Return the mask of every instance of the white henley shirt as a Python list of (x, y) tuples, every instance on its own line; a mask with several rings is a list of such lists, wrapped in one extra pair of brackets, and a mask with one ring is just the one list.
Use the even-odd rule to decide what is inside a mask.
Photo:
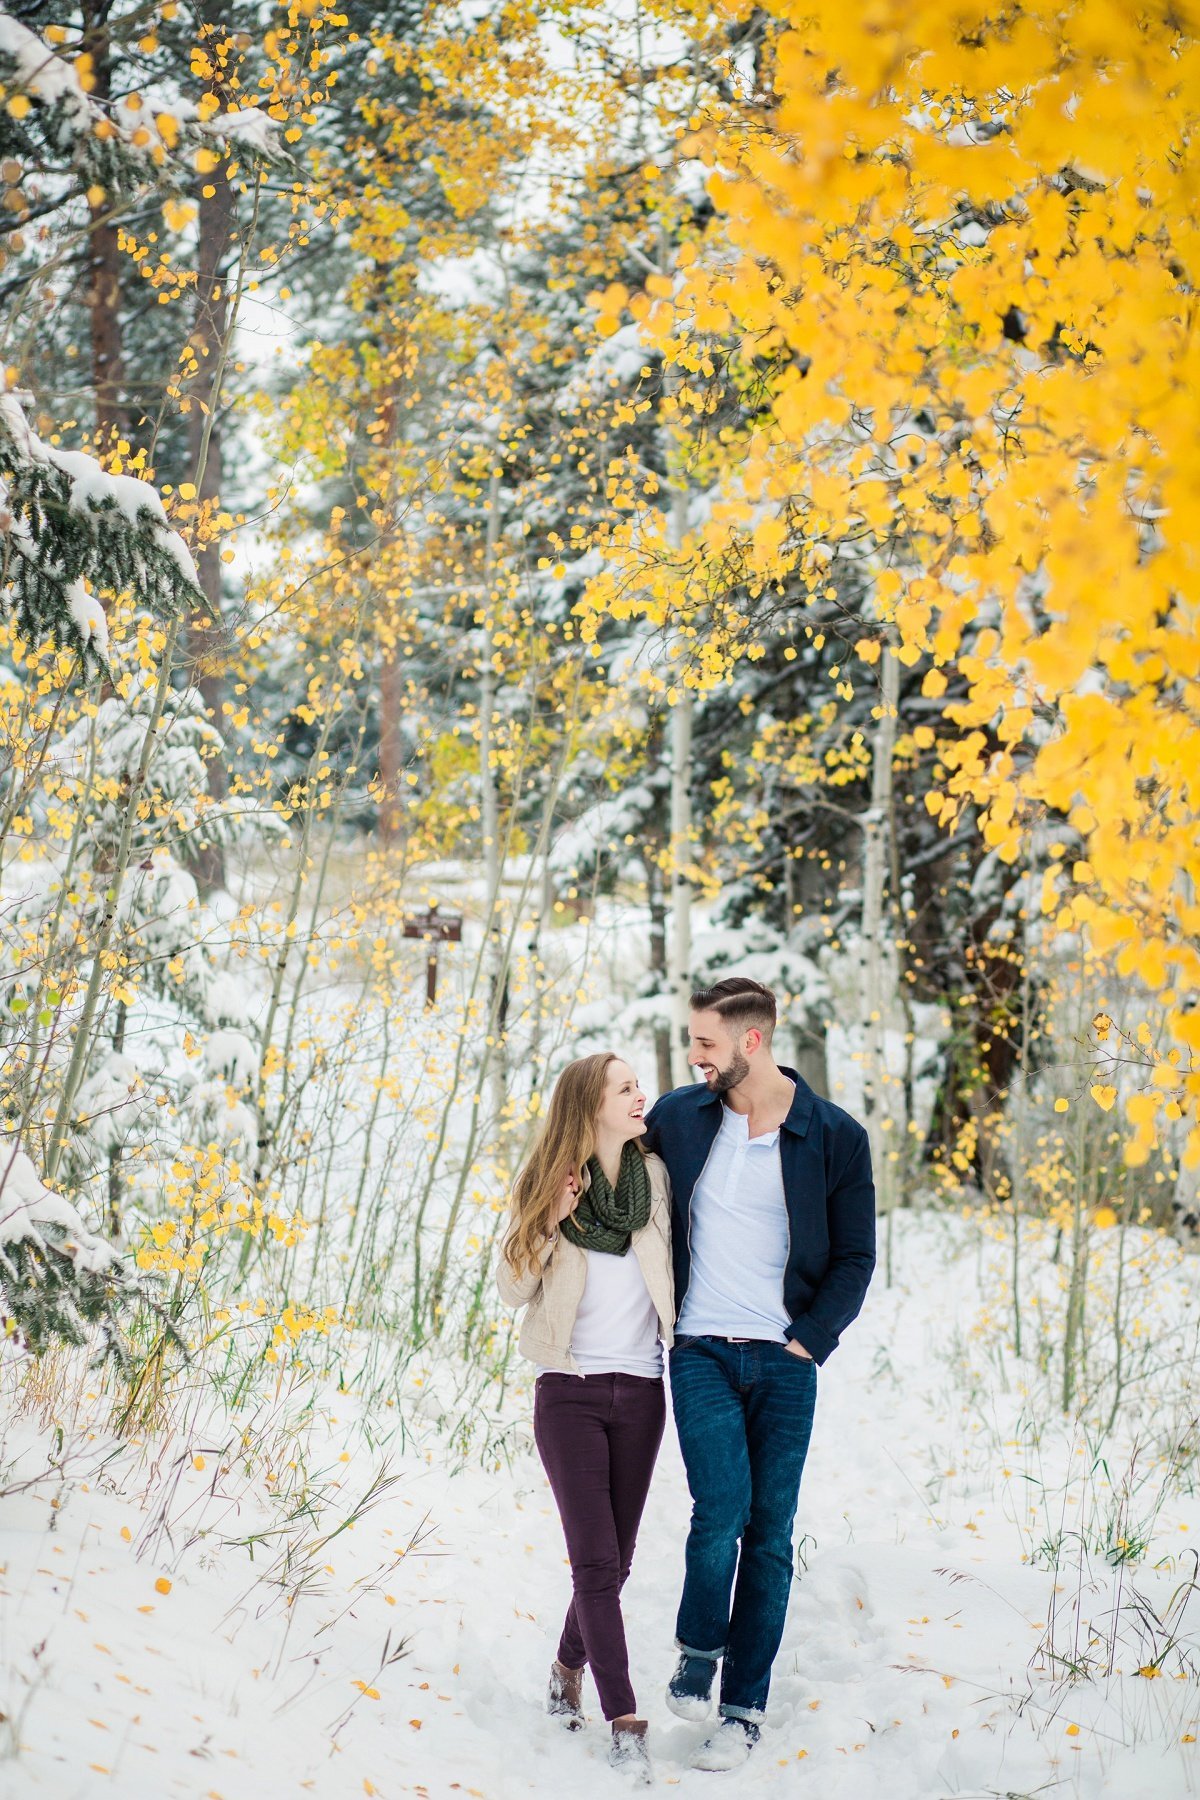
[(723, 1105), (722, 1123), (692, 1196), (690, 1216), (690, 1280), (676, 1329), (680, 1334), (724, 1336), (784, 1342), (789, 1319), (783, 1303), (783, 1286), (790, 1240), (780, 1154), (780, 1130), (749, 1138), (749, 1117)]

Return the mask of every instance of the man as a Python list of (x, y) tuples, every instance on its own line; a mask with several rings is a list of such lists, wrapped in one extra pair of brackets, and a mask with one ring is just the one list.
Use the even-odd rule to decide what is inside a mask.
[(705, 1082), (665, 1094), (649, 1112), (644, 1145), (666, 1161), (673, 1192), (673, 1254), (678, 1320), (670, 1367), (673, 1408), (693, 1504), (676, 1638), (680, 1658), (668, 1690), (667, 1705), (685, 1719), (708, 1717), (716, 1663), (722, 1660), (719, 1727), (692, 1759), (697, 1769), (726, 1770), (743, 1763), (758, 1740), (775, 1656), (781, 1641), (793, 1573), (792, 1529), (815, 1405), (817, 1372), (860, 1309), (874, 1268), (874, 1196), (867, 1134), (845, 1111), (818, 1097), (796, 1073), (775, 1063), (771, 1048), (777, 1010), (772, 992), (753, 980), (730, 977), (691, 996), (689, 1061)]

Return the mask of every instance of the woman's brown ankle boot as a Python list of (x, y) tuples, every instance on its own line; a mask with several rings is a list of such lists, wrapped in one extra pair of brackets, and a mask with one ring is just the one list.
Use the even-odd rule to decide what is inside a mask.
[(575, 1670), (567, 1669), (556, 1660), (552, 1663), (547, 1694), (546, 1711), (567, 1729), (576, 1730), (582, 1729), (586, 1722), (582, 1707), (582, 1695), (583, 1669)]
[(649, 1786), (653, 1780), (646, 1739), (648, 1726), (645, 1720), (633, 1718), (613, 1720), (609, 1760), (611, 1767), (625, 1774), (637, 1786)]

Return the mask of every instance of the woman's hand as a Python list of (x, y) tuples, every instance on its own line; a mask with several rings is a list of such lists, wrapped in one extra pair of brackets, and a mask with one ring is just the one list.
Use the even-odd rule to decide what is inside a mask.
[(579, 1199), (581, 1190), (579, 1184), (574, 1175), (568, 1175), (563, 1191), (556, 1216), (556, 1223), (561, 1223), (574, 1211)]

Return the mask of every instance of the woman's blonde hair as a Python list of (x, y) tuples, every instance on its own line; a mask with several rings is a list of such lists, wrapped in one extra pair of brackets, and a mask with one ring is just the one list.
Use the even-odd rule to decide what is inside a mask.
[(619, 1058), (610, 1051), (579, 1058), (566, 1066), (556, 1081), (544, 1123), (514, 1183), (512, 1197), (513, 1220), (506, 1238), (503, 1255), (517, 1278), (535, 1267), (538, 1254), (557, 1226), (557, 1213), (569, 1175), (582, 1185), (584, 1167), (596, 1148), (596, 1124), (603, 1098), (608, 1067)]

